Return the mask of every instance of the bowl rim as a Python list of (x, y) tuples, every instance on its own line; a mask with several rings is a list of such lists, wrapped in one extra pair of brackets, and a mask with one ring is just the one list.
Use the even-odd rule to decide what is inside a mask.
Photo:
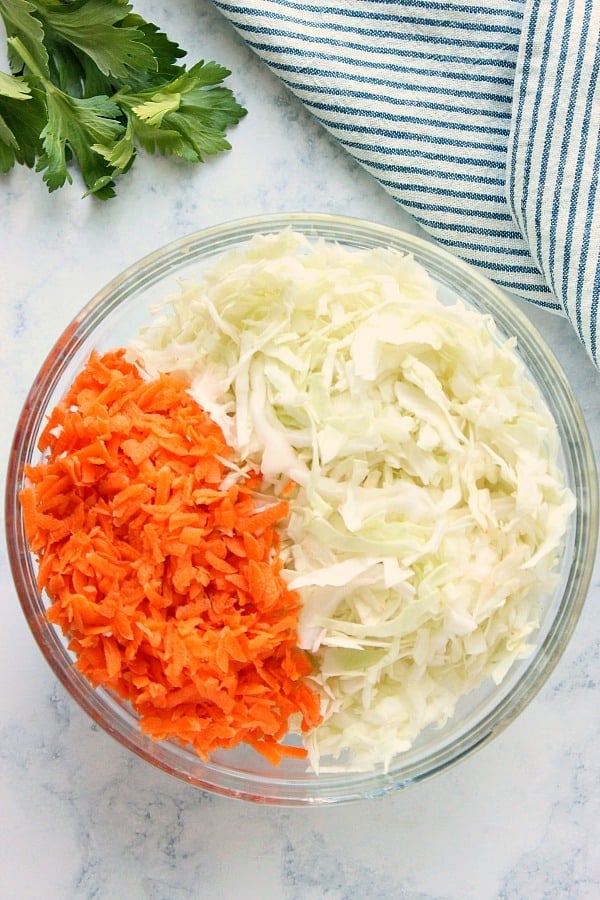
[[(430, 778), (463, 760), (504, 730), (540, 691), (562, 656), (579, 619), (589, 589), (598, 541), (598, 480), (592, 444), (582, 410), (555, 355), (529, 319), (503, 291), (469, 265), (429, 240), (369, 220), (325, 213), (279, 213), (235, 219), (192, 232), (150, 252), (120, 272), (92, 296), (54, 342), (29, 389), (15, 428), (8, 464), (5, 497), (5, 521), (9, 563), (21, 607), (34, 638), (54, 674), (81, 708), (112, 737), (154, 766), (193, 785), (213, 793), (265, 803), (291, 806), (338, 803), (389, 793)], [(365, 240), (365, 246), (393, 246), (418, 257), (421, 262), (451, 271), (457, 279), (476, 288), (494, 308), (493, 317), (506, 331), (517, 331), (521, 356), (525, 356), (536, 383), (547, 397), (557, 395), (568, 418), (558, 423), (574, 455), (568, 461), (575, 466), (577, 502), (574, 543), (579, 555), (573, 553), (566, 588), (561, 599), (556, 621), (560, 628), (551, 630), (534, 654), (537, 665), (530, 664), (512, 690), (479, 721), (437, 753), (431, 753), (401, 775), (400, 771), (359, 773), (344, 780), (321, 778), (320, 786), (312, 795), (306, 795), (306, 781), (299, 787), (270, 778), (265, 780), (282, 788), (270, 796), (257, 793), (257, 776), (246, 779), (236, 774), (217, 783), (210, 777), (211, 763), (203, 765), (204, 775), (185, 773), (171, 760), (156, 752), (157, 744), (134, 729), (125, 730), (105, 691), (93, 689), (82, 676), (74, 680), (73, 667), (53, 626), (49, 628), (41, 595), (32, 596), (29, 559), (17, 489), (22, 480), (22, 470), (34, 434), (39, 427), (51, 387), (63, 373), (74, 351), (84, 343), (99, 322), (126, 301), (129, 295), (158, 282), (176, 262), (198, 258), (209, 248), (213, 257), (259, 233), (273, 233), (289, 227), (314, 238)]]

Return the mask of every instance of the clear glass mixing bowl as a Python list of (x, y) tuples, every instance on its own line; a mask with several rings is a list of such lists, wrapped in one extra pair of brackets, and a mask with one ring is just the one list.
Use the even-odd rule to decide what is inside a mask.
[[(372, 223), (332, 215), (302, 213), (251, 218), (207, 229), (174, 242), (140, 260), (108, 284), (83, 309), (54, 345), (32, 386), (19, 420), (10, 457), (6, 498), (6, 528), (9, 556), (16, 588), (26, 619), (45, 658), (70, 695), (100, 726), (140, 757), (185, 781), (209, 791), (263, 803), (294, 805), (328, 804), (382, 795), (424, 780), (466, 757), (502, 731), (534, 697), (560, 658), (575, 627), (587, 593), (595, 557), (598, 531), (598, 493), (594, 458), (587, 429), (578, 404), (555, 357), (529, 321), (503, 293), (461, 261), (421, 239)], [(273, 233), (287, 227), (353, 248), (392, 247), (412, 255), (426, 268), (448, 300), (458, 297), (478, 310), (493, 315), (501, 336), (517, 336), (518, 351), (557, 423), (561, 439), (565, 480), (577, 498), (577, 506), (564, 550), (560, 580), (553, 594), (542, 599), (541, 622), (532, 656), (513, 665), (502, 684), (487, 683), (461, 701), (452, 719), (442, 729), (426, 729), (409, 751), (398, 756), (387, 772), (312, 774), (303, 761), (288, 759), (275, 768), (246, 746), (217, 754), (208, 762), (173, 742), (154, 742), (139, 731), (135, 715), (128, 705), (103, 689), (94, 689), (76, 669), (60, 632), (46, 620), (47, 598), (36, 589), (36, 563), (29, 551), (18, 498), (25, 463), (38, 461), (37, 441), (48, 413), (63, 395), (93, 349), (103, 351), (126, 343), (149, 318), (151, 307), (176, 289), (180, 279), (195, 279), (224, 252), (249, 240), (255, 233)]]

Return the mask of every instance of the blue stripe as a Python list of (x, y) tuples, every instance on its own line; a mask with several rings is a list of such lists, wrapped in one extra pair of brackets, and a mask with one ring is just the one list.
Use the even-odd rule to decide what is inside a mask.
[[(489, 66), (500, 69), (509, 69), (514, 73), (515, 65), (515, 59), (510, 60), (499, 58), (483, 58), (477, 54), (471, 57), (434, 53), (426, 51), (418, 51), (412, 48), (409, 52), (403, 52), (403, 57), (430, 62), (445, 63), (464, 67), (466, 62), (470, 65), (471, 76), (479, 77), (478, 67)], [(509, 83), (513, 84), (514, 74)]]
[[(235, 8), (235, 15), (249, 17), (253, 16), (258, 19), (268, 18), (269, 21), (282, 22), (292, 25), (298, 25), (302, 28), (326, 28), (328, 32), (341, 32), (362, 37), (392, 39), (399, 37), (397, 29), (362, 28), (351, 25), (346, 21), (338, 22), (325, 18), (326, 14), (323, 9), (315, 10), (318, 20), (308, 19), (276, 12), (272, 9), (257, 9), (251, 6), (240, 6)], [(392, 25), (403, 28), (407, 25), (423, 25), (432, 31), (438, 28), (473, 31), (473, 20), (449, 19), (437, 19), (434, 15), (428, 18), (406, 15), (404, 9), (402, 13), (390, 16), (382, 16), (372, 12), (356, 17), (371, 22), (389, 21)], [(480, 21), (477, 26), (482, 30), (502, 35), (509, 34), (519, 36), (522, 30), (516, 27), (492, 25), (487, 28)], [(346, 19), (346, 10), (331, 9), (329, 14), (342, 16)], [(267, 30), (265, 26), (254, 26), (244, 21), (244, 28), (252, 29), (259, 28), (262, 32)], [(433, 34), (433, 41), (438, 36)]]
[[(558, 104), (567, 58), (567, 49), (572, 23), (572, 8), (570, 4), (563, 22), (562, 38), (558, 61), (554, 77), (554, 86), (549, 111), (549, 125), (546, 131), (542, 154), (544, 162), (548, 159), (555, 129), (554, 125), (557, 113)], [(540, 179), (535, 209), (536, 223), (541, 223), (542, 215), (542, 205), (545, 201), (546, 187), (546, 177), (548, 173), (548, 166), (544, 164), (543, 175)], [(543, 251), (542, 247), (543, 229), (538, 226), (536, 238), (536, 255), (538, 260), (542, 261)], [(551, 217), (548, 225), (550, 235), (555, 231), (555, 220)], [(550, 273), (549, 278), (553, 278)]]
[[(564, 178), (568, 147), (571, 139), (571, 130), (573, 118), (574, 106), (572, 102), (568, 105), (559, 159), (559, 163), (552, 205), (551, 222), (556, 223), (558, 218)], [(556, 245), (558, 237), (556, 226), (551, 231), (549, 237), (549, 267), (550, 283), (556, 295), (559, 296), (556, 283), (555, 262)], [(571, 90), (571, 98), (575, 97), (581, 74), (581, 64), (583, 52), (583, 42), (580, 42), (576, 61), (573, 71), (573, 86)], [(567, 270), (563, 259), (563, 271)], [(560, 299), (565, 299), (563, 295)]]
[[(514, 18), (520, 21), (522, 18), (522, 10), (519, 8), (512, 10), (507, 8), (501, 9), (495, 9), (488, 6), (474, 6), (470, 5), (460, 6), (452, 4), (451, 9), (456, 12), (464, 13), (473, 17), (485, 15), (499, 15)], [(404, 6), (430, 10), (448, 11), (449, 6), (448, 1), (438, 3), (427, 0), (402, 0)], [(383, 0), (392, 4), (397, 4), (398, 0)], [(521, 7), (521, 3), (513, 2), (511, 6)]]
[[(387, 112), (383, 110), (368, 110), (369, 113), (385, 119), (408, 125), (423, 125), (429, 127), (442, 127), (449, 130), (454, 129), (464, 131), (464, 123), (456, 121), (433, 122), (431, 118), (420, 117)], [(311, 108), (346, 115), (364, 115), (368, 112), (360, 108), (344, 106), (334, 103), (317, 102), (311, 99), (307, 103)], [(374, 95), (363, 92), (339, 91), (332, 89), (326, 91), (315, 86), (310, 86), (322, 93), (330, 93), (338, 97), (351, 97), (355, 99), (368, 99), (374, 101), (380, 99)], [(492, 127), (473, 129), (473, 133), (492, 134), (501, 137), (508, 137), (509, 129), (504, 129)], [(294, 89), (295, 93), (307, 90), (304, 86), (300, 87), (295, 85)], [(402, 101), (387, 98), (388, 101), (402, 106)], [(471, 144), (464, 142), (464, 146), (484, 146), (476, 143)], [(440, 105), (440, 109), (448, 113), (448, 107)], [(505, 148), (505, 141), (501, 146)], [(444, 136), (445, 142), (448, 137)]]
[[(463, 47), (497, 51), (502, 50), (516, 53), (518, 49), (518, 43), (512, 44), (491, 41), (469, 40), (462, 37), (458, 40), (453, 38), (437, 36), (425, 38), (420, 42), (433, 42), (442, 46)], [(299, 33), (294, 35), (295, 39), (308, 43), (325, 44), (336, 47), (340, 46), (365, 53), (365, 44), (338, 40), (324, 36), (309, 36)], [(265, 26), (256, 26), (245, 22), (241, 24), (232, 20), (239, 30), (248, 33), (278, 37), (289, 38), (290, 30), (272, 28)], [(410, 33), (395, 33), (387, 35), (397, 41), (420, 43), (419, 39)], [(392, 51), (388, 48), (369, 47), (369, 52), (389, 55)], [(280, 52), (284, 51), (287, 53), (294, 49), (288, 46), (278, 47), (271, 45), (271, 49)], [(365, 36), (370, 36), (369, 31)]]
[[(459, 190), (445, 187), (444, 189), (438, 188), (432, 185), (427, 185), (415, 183), (407, 185), (403, 188), (407, 191), (428, 194), (437, 195), (444, 197), (468, 200), (475, 202), (489, 202), (501, 205), (505, 205), (504, 195), (500, 194), (487, 194), (479, 192)], [(381, 184), (385, 183), (381, 178)], [(396, 185), (396, 182), (389, 183)]]
[[(588, 138), (591, 121), (592, 103), (595, 91), (598, 85), (598, 80), (600, 57), (600, 48), (597, 43), (593, 67), (589, 81), (579, 146), (574, 185), (569, 208), (569, 221), (574, 224), (577, 220), (577, 212), (585, 155), (585, 147)], [(586, 218), (582, 230), (582, 241), (578, 248), (580, 259), (575, 293), (576, 303), (576, 321), (581, 340), (584, 340), (581, 305), (583, 284), (587, 254), (589, 250), (590, 232), (592, 222), (597, 184), (599, 159), (596, 155), (594, 173), (586, 211)], [(566, 249), (566, 256), (570, 260), (572, 250), (573, 234), (573, 229), (568, 236), (568, 245)], [(565, 265), (563, 275), (563, 286), (567, 282), (569, 267)], [(591, 16), (591, 3), (587, 3), (588, 9), (587, 29), (589, 30), (589, 23)], [(600, 123), (596, 122), (596, 135)], [(564, 290), (566, 297), (567, 289), (565, 285)]]
[[(321, 14), (342, 14), (350, 18), (384, 18), (394, 18), (393, 14), (387, 16), (375, 13), (373, 3), (363, 2), (363, 8), (354, 8), (335, 6), (322, 6), (318, 3), (312, 5), (301, 0), (297, 2), (290, 0), (277, 0), (277, 5), (302, 11), (309, 9)], [(506, 8), (504, 10), (489, 8), (484, 6), (474, 7), (470, 5), (460, 6), (452, 6), (452, 10), (474, 16), (483, 15), (500, 15), (521, 20), (523, 12), (519, 9), (514, 10)], [(432, 11), (438, 10), (444, 12), (448, 12), (448, 2), (433, 2), (433, 0), (403, 0), (403, 6)], [(237, 12), (239, 8), (236, 3), (229, 3), (224, 0), (213, 0), (218, 7), (231, 9), (233, 12)], [(376, 6), (388, 5), (396, 8), (399, 0), (378, 0)], [(517, 2), (511, 6), (520, 6)]]
[[(474, 6), (470, 5), (460, 6), (452, 4), (451, 9), (454, 12), (464, 13), (470, 16), (478, 16), (487, 15), (491, 16), (498, 15), (505, 16), (521, 20), (522, 18), (522, 10), (518, 8), (514, 10), (506, 9), (495, 9), (488, 6)], [(404, 7), (411, 7), (428, 10), (433, 10), (448, 11), (449, 7), (448, 0), (438, 3), (427, 0), (402, 0)], [(384, 0), (384, 2), (397, 5), (398, 0)], [(514, 2), (510, 5), (519, 7), (522, 4)]]
[[(419, 121), (431, 128), (437, 126), (444, 129), (448, 126), (446, 122), (435, 122), (430, 118), (403, 116), (383, 109), (342, 106), (338, 103), (320, 103), (315, 100), (307, 100), (306, 105), (323, 112), (334, 113), (344, 116), (360, 118), (370, 116), (374, 119), (382, 119), (387, 122), (398, 122), (398, 124), (415, 124)], [(506, 153), (506, 142), (498, 140), (494, 143), (483, 143), (472, 138), (468, 140), (460, 140), (443, 135), (439, 135), (410, 131), (410, 137), (419, 141), (442, 141), (455, 147), (469, 147), (480, 150), (489, 150)], [(364, 130), (365, 126), (356, 124), (356, 131)], [(455, 127), (464, 134), (464, 129), (457, 125)], [(489, 130), (482, 133), (489, 137)], [(398, 134), (398, 130), (394, 130), (393, 135)], [(499, 138), (505, 136), (500, 133)]]
[[(494, 283), (506, 288), (511, 291), (517, 293), (529, 294), (534, 293), (537, 295), (551, 294), (549, 290), (544, 284), (537, 285), (533, 285), (521, 282), (502, 279), (494, 277)], [(545, 304), (547, 308), (560, 309), (560, 306), (551, 301)], [(540, 301), (537, 302), (541, 305)]]
[(540, 276), (539, 270), (535, 267), (515, 265), (506, 265), (502, 262), (494, 262), (487, 259), (483, 261), (471, 255), (469, 259), (473, 264), (483, 268), (487, 271), (506, 273), (510, 273), (527, 275), (532, 274)]
[[(580, 296), (582, 292), (582, 283), (587, 261), (586, 257), (589, 247), (595, 202), (598, 195), (600, 161), (597, 154), (595, 162), (594, 173), (590, 185), (590, 189), (584, 234), (584, 251), (581, 256), (577, 291)], [(597, 266), (590, 296), (591, 349), (594, 360), (598, 363), (596, 345), (597, 323), (597, 314), (600, 301), (600, 254), (598, 254)], [(598, 51), (595, 60), (598, 62)]]
[(597, 333), (598, 331), (598, 310), (600, 299), (600, 253), (598, 257), (594, 281), (591, 298), (590, 315), (590, 319), (591, 341), (590, 345), (592, 356), (595, 362), (598, 363)]
[[(466, 250), (478, 251), (488, 253), (494, 253), (500, 256), (506, 256), (507, 250), (505, 247), (483, 247), (480, 242), (465, 241), (458, 238), (444, 238), (438, 235), (435, 240), (443, 246), (464, 248)], [(530, 255), (527, 249), (522, 247), (511, 247), (509, 251), (511, 256), (529, 257)], [(478, 260), (477, 266), (487, 268), (488, 265), (496, 268), (500, 271), (506, 271), (504, 263), (495, 264), (487, 259), (484, 261)], [(476, 256), (468, 258), (476, 260)]]
[[(370, 160), (366, 161), (361, 158), (361, 163), (368, 166), (374, 170), (382, 170), (386, 172), (395, 172), (402, 175), (410, 174), (429, 179), (430, 183), (433, 178), (444, 180), (473, 182), (473, 174), (469, 172), (462, 172), (446, 170), (437, 170), (434, 174), (430, 169), (412, 165), (405, 165), (401, 166), (385, 161)], [(505, 183), (503, 178), (492, 178), (488, 176), (478, 175), (477, 182), (478, 185), (485, 185), (504, 186)]]
[[(410, 87), (411, 92), (433, 94), (459, 99), (460, 98), (480, 101), (485, 100), (505, 105), (509, 107), (511, 103), (511, 97), (506, 95), (452, 88), (444, 88), (437, 85), (420, 84), (412, 83)], [(336, 77), (346, 77), (346, 73), (324, 69), (314, 68), (312, 73), (314, 76), (327, 78)], [(321, 59), (330, 62), (342, 63), (362, 67), (360, 63), (348, 58), (334, 58), (319, 54), (315, 54)], [(395, 86), (393, 82), (386, 79), (364, 79), (356, 75), (356, 80), (379, 84), (388, 89)], [(385, 69), (396, 74), (406, 74), (402, 68), (391, 64), (379, 65), (371, 64), (378, 70)], [(273, 68), (278, 68), (286, 72), (291, 72), (295, 71), (291, 66), (282, 64), (272, 63), (267, 59), (268, 64)], [(256, 49), (269, 50), (268, 46), (255, 45), (253, 41), (248, 41), (249, 45)], [(303, 56), (302, 52), (297, 48), (286, 51), (294, 56)], [(454, 107), (442, 106), (446, 111), (461, 110), (461, 107)], [(507, 111), (503, 118), (509, 118), (511, 113)], [(467, 111), (472, 114), (472, 108)]]
[[(369, 61), (369, 65), (378, 68), (392, 69), (396, 73), (410, 76), (419, 75), (435, 81), (435, 87), (428, 85), (429, 89), (438, 90), (439, 84), (438, 78), (452, 81), (487, 82), (493, 85), (512, 87), (515, 79), (490, 74), (478, 73), (475, 80), (471, 71), (463, 72), (436, 69), (431, 66), (427, 68), (417, 68), (406, 63), (397, 65), (373, 63)], [(335, 59), (339, 58), (319, 54), (320, 58)], [(361, 66), (366, 64), (356, 59), (354, 63)], [(319, 73), (331, 75), (331, 72), (322, 71)], [(389, 99), (378, 97), (379, 101)], [(410, 89), (415, 86), (411, 82)], [(406, 55), (403, 55), (402, 59), (406, 59)]]
[[(565, 300), (567, 296), (569, 275), (569, 263), (573, 237), (573, 227), (575, 220), (575, 209), (577, 197), (576, 185), (580, 183), (581, 173), (581, 167), (583, 163), (583, 154), (578, 152), (574, 183), (572, 188), (569, 208), (569, 212), (565, 234), (564, 257), (562, 275), (562, 295), (561, 299)], [(568, 129), (570, 133), (575, 104), (573, 101), (579, 87), (583, 65), (583, 59), (585, 55), (585, 47), (589, 26), (591, 9), (589, 2), (586, 2), (587, 17), (583, 18), (584, 26), (580, 40), (574, 72), (574, 89), (571, 94), (572, 100), (569, 109), (568, 118), (569, 122)], [(583, 340), (583, 335), (581, 321), (581, 299), (576, 293), (575, 298), (575, 316), (576, 326), (581, 339)]]
[[(516, 210), (515, 198), (516, 194), (515, 178), (517, 167), (518, 138), (520, 134), (523, 111), (527, 93), (528, 77), (532, 56), (532, 50), (534, 39), (534, 29), (529, 21), (528, 30), (524, 53), (524, 59), (522, 68), (519, 95), (516, 104), (516, 114), (514, 126), (514, 138), (510, 164), (508, 168), (508, 194), (512, 207)], [(537, 14), (537, 4), (533, 3), (532, 13)]]
[(470, 208), (463, 206), (459, 207), (446, 205), (438, 203), (423, 202), (422, 200), (414, 201), (403, 197), (402, 205), (406, 207), (413, 208), (429, 212), (442, 213), (448, 213), (454, 215), (461, 215), (469, 217), (476, 217), (492, 219), (496, 221), (506, 221), (513, 222), (512, 216), (507, 212), (501, 212), (497, 209), (489, 210), (483, 210)]
[(459, 233), (476, 234), (488, 237), (511, 239), (522, 243), (523, 239), (520, 232), (513, 230), (505, 230), (474, 226), (470, 222), (468, 225), (460, 222), (447, 223), (427, 221), (427, 227), (432, 230), (444, 229), (448, 231), (455, 231)]
[[(336, 78), (379, 86), (389, 89), (390, 85), (389, 79), (382, 79), (370, 76), (356, 75), (351, 73), (326, 71), (312, 67), (295, 66), (267, 60), (270, 69), (302, 75), (308, 75), (312, 77)], [(447, 113), (465, 113), (464, 108), (459, 106), (455, 107), (440, 103), (433, 103), (418, 97), (418, 107), (435, 109)], [(328, 89), (322, 85), (316, 85), (298, 84), (291, 79), (282, 77), (286, 84), (296, 91), (324, 93), (329, 93)], [(508, 103), (506, 110), (480, 108), (478, 115), (497, 119), (510, 120), (511, 113)], [(386, 98), (386, 102), (391, 103), (401, 102), (406, 104), (406, 99), (397, 101), (392, 98)], [(249, 46), (256, 46), (249, 40)], [(466, 111), (471, 114), (473, 110)], [(375, 99), (381, 101), (380, 97)]]
[[(495, 262), (487, 258), (483, 260), (478, 257), (461, 253), (461, 258), (468, 259), (470, 263), (485, 271), (487, 273), (491, 272), (510, 273), (517, 275), (534, 275), (540, 278), (541, 274), (535, 266), (530, 266), (515, 264), (507, 265), (503, 262)], [(459, 246), (458, 242), (446, 239), (445, 241), (436, 236), (436, 242), (443, 243), (447, 246)], [(495, 252), (501, 253), (494, 248), (485, 247), (486, 253)], [(472, 249), (480, 250), (482, 248), (478, 245), (470, 245)], [(543, 284), (539, 286), (543, 289)]]
[[(538, 119), (541, 101), (544, 89), (548, 58), (548, 53), (543, 53), (536, 92), (532, 110), (529, 131), (530, 138), (527, 143), (529, 147), (535, 146), (535, 136), (538, 130)], [(522, 225), (529, 235), (529, 228), (527, 208), (528, 204), (528, 192), (531, 174), (532, 148), (530, 152), (525, 155), (524, 166), (523, 187), (521, 199)], [(552, 14), (547, 26), (546, 36), (547, 40), (551, 38), (555, 18), (556, 6), (552, 6)], [(543, 157), (538, 161), (542, 166), (546, 165), (547, 159)], [(539, 223), (536, 219), (534, 226), (539, 231)], [(540, 256), (536, 262), (540, 263)]]
[[(439, 153), (430, 153), (414, 148), (401, 147), (397, 146), (393, 147), (377, 146), (377, 153), (389, 156), (417, 157), (421, 159), (427, 159), (438, 162), (450, 163), (454, 166), (462, 166), (466, 165), (470, 167), (504, 170), (505, 165), (504, 160), (495, 161), (473, 158), (460, 158), (451, 154)], [(340, 142), (347, 146), (352, 147), (358, 150), (371, 151), (375, 149), (372, 144), (367, 144), (339, 137)], [(350, 126), (346, 126), (342, 123), (335, 123), (330, 126), (332, 133), (337, 130), (344, 131), (352, 130)], [(429, 178), (438, 174), (429, 170)], [(456, 177), (456, 172), (451, 172), (450, 175)]]
[[(408, 139), (415, 145), (410, 148), (411, 152), (421, 152), (416, 145), (421, 143), (438, 145), (443, 142), (444, 146), (472, 150), (484, 150), (503, 155), (504, 148), (496, 144), (487, 144), (461, 140), (424, 133), (408, 132), (403, 132), (396, 129), (388, 129), (372, 125), (361, 125), (355, 122), (349, 123), (341, 122), (336, 119), (329, 119), (320, 114), (319, 118), (323, 125), (332, 130), (341, 130), (358, 135), (365, 134), (391, 138), (399, 140)], [(481, 165), (488, 165), (499, 168), (504, 166), (504, 160), (494, 163), (487, 159), (481, 160), (467, 159), (468, 164)], [(397, 151), (406, 153), (406, 148), (398, 145)], [(314, 104), (310, 103), (306, 105), (312, 108)]]

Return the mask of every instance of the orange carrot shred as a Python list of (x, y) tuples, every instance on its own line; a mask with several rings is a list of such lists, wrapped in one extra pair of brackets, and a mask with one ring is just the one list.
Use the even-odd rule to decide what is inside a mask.
[(96, 686), (103, 685), (128, 700), (140, 716), (140, 729), (157, 740), (170, 739), (192, 746), (202, 758), (245, 741), (276, 765), (284, 756), (304, 757), (304, 748), (283, 744), (293, 716), (306, 732), (320, 723), (320, 700), (305, 680), (311, 669), (310, 659), (296, 646), (300, 601), (282, 579), (277, 528), (289, 513), (286, 499), (258, 508), (253, 493), (262, 486), (258, 471), (222, 490), (232, 455), (220, 429), (189, 395), (185, 380), (169, 373), (149, 381), (119, 350), (102, 355), (93, 353), (61, 402), (52, 411), (40, 439), (41, 462), (25, 467), (26, 484), (20, 496), (27, 539), (38, 560), (38, 583), (51, 600), (47, 618), (64, 630), (80, 671)]

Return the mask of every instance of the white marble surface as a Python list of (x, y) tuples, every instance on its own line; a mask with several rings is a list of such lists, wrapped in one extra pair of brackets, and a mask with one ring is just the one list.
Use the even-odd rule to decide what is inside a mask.
[[(0, 899), (5, 900), (53, 900), (60, 898), (180, 900), (193, 897), (304, 900), (362, 898), (442, 900), (597, 900), (600, 896), (599, 685), (600, 585), (597, 571), (586, 608), (566, 653), (540, 694), (501, 736), (469, 760), (422, 785), (391, 797), (334, 808), (302, 809), (269, 808), (203, 794), (135, 758), (91, 722), (66, 695), (38, 651), (24, 621), (1, 546), (0, 709)], [(231, 86), (251, 112), (231, 135), (233, 150), (198, 168), (143, 157), (119, 186), (119, 198), (104, 204), (80, 198), (80, 184), (49, 196), (39, 176), (21, 169), (0, 180), (0, 338), (3, 349), (1, 439), (2, 481), (15, 422), (27, 388), (55, 339), (77, 311), (107, 280), (146, 252), (200, 227), (262, 212), (302, 210), (348, 213), (417, 232), (409, 218), (340, 150), (242, 44), (206, 0), (182, 0), (177, 4), (137, 0), (135, 6), (188, 48), (190, 59), (214, 58), (232, 68)], [(565, 321), (531, 309), (530, 314), (554, 347), (583, 406), (596, 448), (600, 446), (600, 378)]]

